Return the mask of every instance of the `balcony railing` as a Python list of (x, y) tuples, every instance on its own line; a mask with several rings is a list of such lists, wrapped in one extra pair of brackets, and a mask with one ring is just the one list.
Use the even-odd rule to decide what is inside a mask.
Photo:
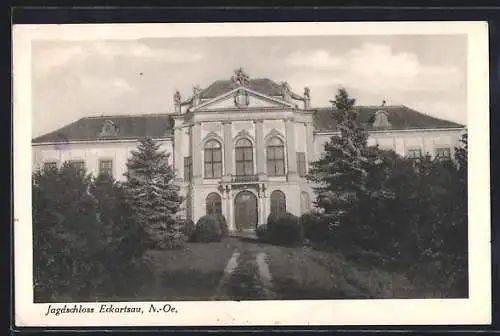
[(259, 179), (258, 175), (233, 175), (232, 178), (232, 182), (236, 183), (241, 182), (255, 182), (259, 180)]

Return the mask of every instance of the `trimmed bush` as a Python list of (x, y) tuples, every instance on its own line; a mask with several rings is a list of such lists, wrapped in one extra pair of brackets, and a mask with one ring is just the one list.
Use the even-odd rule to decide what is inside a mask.
[(302, 227), (299, 222), (299, 218), (291, 213), (285, 212), (287, 213), (279, 214), (276, 217), (269, 215), (268, 230), (268, 238), (269, 242), (279, 245), (292, 246), (299, 245), (303, 240), (303, 231)]
[(267, 242), (268, 240), (268, 225), (266, 224), (261, 224), (263, 225), (259, 225), (256, 230), (256, 234), (260, 241)]
[(194, 236), (194, 241), (199, 242), (212, 242), (221, 240), (222, 234), (218, 220), (215, 217), (206, 215), (206, 216), (201, 217), (198, 221), (196, 225)]
[(267, 225), (269, 226), (271, 222), (275, 222), (277, 218), (280, 215), (277, 213), (270, 213), (267, 219)]
[(304, 234), (304, 237), (308, 239), (312, 242), (324, 242), (327, 240), (330, 233), (328, 229), (328, 221), (318, 213), (311, 212), (303, 214), (300, 218), (300, 223), (302, 226)]
[(221, 232), (222, 237), (226, 237), (228, 234), (228, 229), (227, 222), (224, 215), (217, 215), (215, 216), (218, 222)]

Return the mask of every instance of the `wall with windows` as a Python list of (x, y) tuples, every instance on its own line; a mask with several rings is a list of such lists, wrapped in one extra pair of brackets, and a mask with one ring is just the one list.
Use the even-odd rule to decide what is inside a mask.
[[(105, 141), (100, 142), (84, 143), (71, 143), (63, 146), (45, 145), (32, 145), (32, 160), (33, 170), (42, 169), (46, 166), (53, 165), (61, 166), (64, 161), (72, 161), (78, 164), (83, 164), (87, 172), (97, 176), (100, 170), (111, 171), (114, 178), (118, 180), (126, 180), (123, 175), (126, 171), (126, 164), (127, 160), (130, 156), (131, 151), (137, 148), (138, 142), (134, 141), (123, 141), (119, 142)], [(169, 158), (169, 164), (173, 164), (172, 141), (168, 139), (160, 141), (162, 149), (171, 154)]]
[[(411, 155), (424, 155), (427, 153), (433, 157), (438, 153), (448, 153), (452, 157), (454, 153), (454, 148), (460, 145), (459, 141), (464, 131), (460, 129), (451, 129), (447, 130), (420, 130), (398, 131), (384, 132), (386, 131), (374, 132), (370, 132), (368, 141), (368, 145), (374, 145), (378, 144), (380, 148), (394, 150), (400, 155), (404, 156)], [(331, 137), (334, 133), (316, 133), (314, 146), (315, 150), (315, 160), (319, 159), (321, 154), (324, 150), (324, 144), (329, 141)]]

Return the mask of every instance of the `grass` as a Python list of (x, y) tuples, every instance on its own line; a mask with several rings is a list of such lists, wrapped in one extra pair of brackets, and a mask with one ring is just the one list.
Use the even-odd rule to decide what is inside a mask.
[(146, 258), (153, 272), (153, 278), (143, 285), (143, 289), (136, 299), (141, 301), (162, 300), (168, 301), (175, 300), (209, 300), (216, 290), (219, 283), (224, 273), (224, 269), (227, 263), (234, 251), (234, 245), (230, 239), (226, 239), (220, 242), (206, 243), (188, 243), (183, 249), (173, 250), (152, 250), (147, 253)]
[(258, 299), (262, 300), (266, 298), (266, 294), (261, 282), (255, 256), (252, 252), (245, 250), (240, 255), (238, 261), (238, 265), (230, 277), (228, 282), (223, 290), (234, 300), (240, 301), (241, 300), (254, 300)]
[[(294, 247), (276, 246), (253, 240), (233, 238), (227, 238), (219, 242), (207, 243), (187, 243), (184, 248), (175, 250), (151, 250), (146, 253), (143, 266), (144, 272), (128, 279), (129, 283), (123, 296), (103, 299), (98, 301), (200, 301), (211, 300), (218, 290), (227, 264), (234, 252), (239, 252), (238, 264), (228, 281), (224, 281), (223, 287), (224, 297), (236, 300), (275, 299), (280, 300), (321, 299), (390, 299), (450, 297), (450, 293), (443, 290), (424, 277), (428, 274), (421, 269), (414, 270), (418, 277), (408, 270), (390, 270), (365, 257), (345, 255), (337, 251), (321, 251), (308, 246)], [(261, 282), (255, 256), (261, 252), (265, 253), (272, 279), (272, 289)]]
[(394, 272), (390, 272), (374, 267), (364, 267), (348, 261), (339, 253), (318, 251), (309, 247), (291, 248), (282, 247), (278, 250), (274, 247), (266, 249), (270, 270), (273, 276), (274, 287), (278, 299), (286, 300), (293, 299), (390, 299), (416, 298), (421, 294), (404, 275)]

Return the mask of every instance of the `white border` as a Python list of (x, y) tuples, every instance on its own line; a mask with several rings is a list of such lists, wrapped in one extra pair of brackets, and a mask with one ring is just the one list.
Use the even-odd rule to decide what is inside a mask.
[[(15, 264), (15, 322), (17, 326), (182, 326), (266, 325), (362, 325), (487, 324), (491, 322), (490, 233), (489, 126), (488, 40), (487, 22), (396, 22), (368, 23), (284, 23), (174, 24), (40, 25), (19, 25), (13, 27), (14, 135), (14, 208)], [(175, 302), (178, 314), (143, 315), (111, 314), (64, 314), (57, 317), (43, 317), (49, 304), (33, 304), (32, 275), (31, 180), (31, 48), (31, 41), (37, 39), (70, 40), (134, 39), (147, 37), (256, 36), (328, 35), (407, 35), (411, 34), (427, 35), (444, 34), (468, 34), (468, 91), (469, 173), (469, 225), (474, 229), (469, 231), (470, 299), (422, 300), (334, 300), (227, 302)], [(101, 304), (84, 304), (97, 307)], [(144, 303), (145, 309), (150, 306)]]

